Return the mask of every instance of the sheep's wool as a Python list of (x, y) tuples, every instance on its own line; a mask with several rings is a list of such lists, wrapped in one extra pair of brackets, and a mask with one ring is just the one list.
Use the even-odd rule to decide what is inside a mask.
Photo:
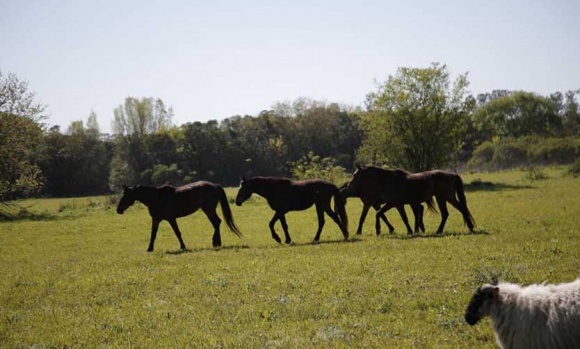
[(555, 285), (537, 284), (524, 287), (509, 283), (502, 283), (498, 284), (500, 300), (491, 310), (494, 331), (498, 344), (505, 349), (515, 349), (580, 348), (580, 278), (575, 282)]

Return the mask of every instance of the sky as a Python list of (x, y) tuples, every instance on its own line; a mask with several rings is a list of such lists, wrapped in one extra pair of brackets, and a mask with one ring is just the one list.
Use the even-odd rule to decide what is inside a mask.
[(446, 64), (453, 77), (467, 72), (473, 95), (499, 89), (531, 91), (543, 95), (580, 88), (580, 0), (490, 0), (486, 1), (448, 0), (317, 1), (313, 0), (269, 1), (248, 0), (180, 1), (112, 0), (94, 1), (62, 0), (0, 0), (0, 69), (4, 75), (11, 73), (26, 81), (40, 103), (47, 105), (48, 125), (60, 125), (63, 131), (74, 121), (86, 121), (92, 110), (96, 113), (101, 131), (110, 132), (114, 110), (128, 97), (158, 97), (173, 108), (175, 125), (197, 121), (220, 120), (236, 115), (257, 115), (275, 104), (303, 97), (355, 106), (363, 104), (365, 96), (401, 67), (428, 67), (433, 61)]

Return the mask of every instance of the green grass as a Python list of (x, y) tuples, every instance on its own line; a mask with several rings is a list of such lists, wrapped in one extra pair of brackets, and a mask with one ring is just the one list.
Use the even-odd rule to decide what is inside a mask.
[[(389, 347), (394, 348), (496, 348), (488, 319), (472, 328), (463, 321), (463, 312), (474, 288), (493, 279), (524, 283), (572, 281), (580, 269), (580, 236), (578, 216), (580, 209), (580, 180), (568, 175), (564, 169), (544, 169), (545, 179), (532, 180), (526, 171), (517, 171), (462, 175), (467, 186), (468, 205), (478, 225), (476, 234), (468, 234), (459, 214), (453, 207), (443, 237), (433, 237), (440, 216), (426, 213), (427, 234), (409, 238), (395, 209), (387, 213), (398, 234), (374, 236), (374, 214), (369, 214), (363, 234), (344, 243), (338, 227), (327, 218), (320, 245), (310, 245), (316, 230), (315, 209), (287, 214), (287, 220), (295, 246), (278, 245), (271, 239), (267, 225), (273, 214), (262, 198), (254, 197), (242, 207), (232, 206), (233, 214), (245, 237), (240, 240), (226, 230), (222, 231), (223, 248), (216, 252), (211, 245), (212, 227), (201, 212), (178, 221), (190, 252), (180, 253), (177, 239), (166, 222), (162, 223), (153, 254), (145, 252), (149, 239), (150, 219), (143, 205), (132, 206), (124, 215), (117, 215), (107, 198), (25, 200), (21, 203), (28, 211), (20, 220), (0, 222), (0, 348), (104, 347), (311, 348)], [(351, 233), (355, 232), (361, 208), (360, 201), (349, 199), (348, 206)], [(236, 189), (228, 188), (228, 196), (235, 197)]]

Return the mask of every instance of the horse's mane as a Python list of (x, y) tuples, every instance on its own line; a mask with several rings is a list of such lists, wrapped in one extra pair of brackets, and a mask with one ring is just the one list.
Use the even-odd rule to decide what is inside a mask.
[(363, 170), (367, 170), (376, 175), (383, 177), (393, 178), (394, 176), (395, 178), (404, 177), (411, 173), (409, 172), (398, 168), (393, 170), (389, 169), (385, 169), (374, 166), (368, 166), (363, 169)]
[(257, 176), (246, 179), (245, 180), (245, 181), (263, 184), (266, 183), (285, 183), (289, 184), (293, 181), (291, 179), (283, 177), (279, 177), (261, 176)]

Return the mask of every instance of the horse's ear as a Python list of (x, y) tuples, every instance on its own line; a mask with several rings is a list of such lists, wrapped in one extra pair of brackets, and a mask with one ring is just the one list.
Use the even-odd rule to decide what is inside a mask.
[(244, 176), (242, 176), (241, 178), (240, 176), (240, 181), (245, 181), (246, 180)]
[(356, 164), (356, 168), (359, 170), (362, 170), (363, 168), (364, 167), (360, 164)]
[(122, 187), (124, 191), (129, 189), (128, 188), (126, 185), (122, 185)]

